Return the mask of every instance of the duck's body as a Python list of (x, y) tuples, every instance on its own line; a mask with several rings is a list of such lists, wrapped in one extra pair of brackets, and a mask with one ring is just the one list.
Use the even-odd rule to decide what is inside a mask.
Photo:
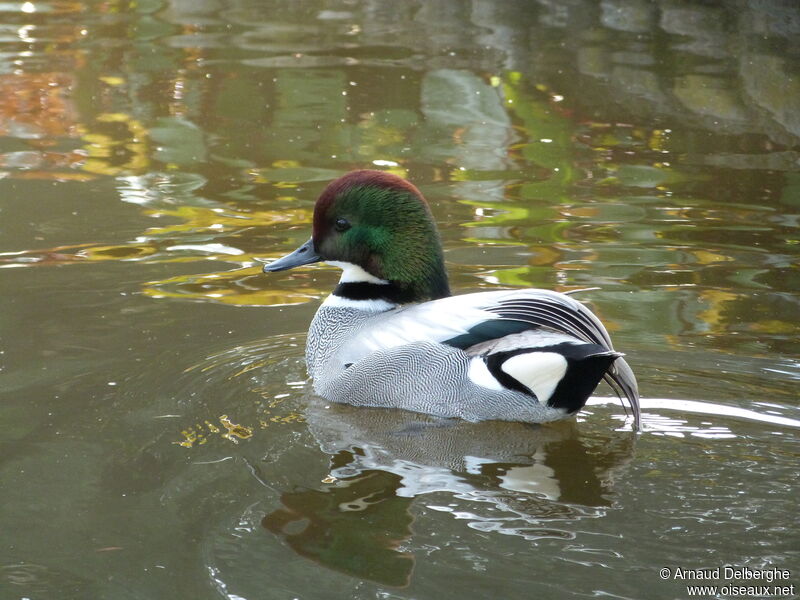
[(400, 178), (378, 171), (355, 171), (331, 183), (316, 203), (313, 238), (292, 254), (266, 266), (264, 271), (275, 271), (323, 260), (344, 269), (340, 283), (319, 309), (311, 324), (306, 350), (307, 365), (317, 393), (328, 400), (362, 406), (392, 407), (473, 421), (494, 419), (538, 423), (561, 419), (580, 410), (602, 378), (626, 396), (632, 408), (637, 427), (639, 415), (636, 380), (621, 354), (614, 351), (604, 326), (586, 307), (565, 294), (535, 289), (507, 290), (450, 296), (439, 243), (427, 206), (418, 190)]

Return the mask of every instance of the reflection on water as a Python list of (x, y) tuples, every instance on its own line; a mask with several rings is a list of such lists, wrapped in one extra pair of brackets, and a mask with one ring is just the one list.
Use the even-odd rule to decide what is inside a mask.
[[(598, 506), (607, 504), (596, 476), (576, 477), (582, 484), (579, 490), (562, 490), (558, 482), (558, 458), (576, 455), (575, 463), (563, 465), (563, 472), (578, 473), (605, 472), (621, 460), (618, 454), (629, 455), (632, 451), (632, 437), (622, 434), (627, 441), (619, 447), (607, 440), (601, 443), (606, 459), (596, 457), (577, 437), (577, 432), (571, 423), (548, 427), (538, 427), (506, 422), (470, 423), (453, 420), (436, 420), (400, 411), (358, 410), (345, 406), (312, 406), (305, 412), (309, 427), (323, 451), (333, 456), (354, 452), (346, 464), (337, 463), (330, 473), (331, 478), (348, 477), (365, 469), (379, 468), (401, 475), (402, 489), (396, 493), (410, 497), (443, 489), (453, 492), (471, 492), (480, 487), (499, 487), (515, 491), (535, 491), (539, 488), (548, 499)], [(531, 461), (535, 458), (541, 469), (533, 468)]]
[[(13, 597), (104, 598), (419, 598), (596, 596), (673, 598), (687, 595), (677, 582), (656, 579), (663, 565), (788, 567), (798, 543), (791, 526), (796, 478), (800, 212), (800, 10), (793, 1), (721, 2), (584, 0), (428, 1), (329, 0), (99, 1), (37, 0), (0, 4), (0, 525), (0, 591)], [(316, 197), (329, 179), (363, 167), (386, 169), (413, 180), (427, 197), (442, 234), (452, 286), (459, 291), (515, 286), (576, 290), (606, 322), (640, 378), (645, 430), (633, 444), (616, 399), (597, 397), (571, 426), (545, 427), (444, 422), (408, 414), (330, 407), (307, 395), (302, 336), (319, 301), (335, 285), (335, 270), (319, 265), (276, 278), (261, 277), (258, 260), (282, 255), (304, 241)]]
[(499, 422), (471, 423), (427, 417), (406, 412), (324, 405), (321, 400), (312, 400), (306, 414), (309, 429), (332, 464), (321, 488), (281, 493), (281, 507), (265, 516), (260, 524), (269, 531), (284, 538), (293, 551), (331, 569), (392, 586), (407, 586), (415, 563), (412, 503), (432, 493), (446, 493), (471, 505), (465, 510), (456, 503), (428, 504), (428, 508), (465, 521), (474, 530), (519, 536), (530, 541), (545, 538), (573, 539), (575, 534), (558, 528), (558, 522), (601, 516), (613, 505), (613, 481), (633, 454), (635, 433), (614, 431), (605, 438), (581, 438), (573, 424), (545, 427)]
[(395, 550), (412, 535), (409, 526), (414, 519), (408, 511), (410, 500), (394, 494), (399, 486), (398, 476), (382, 471), (368, 471), (360, 475), (344, 480), (335, 488), (322, 491), (292, 492), (281, 495), (282, 508), (265, 516), (261, 525), (271, 532), (284, 537), (293, 551), (322, 565), (355, 577), (367, 579), (391, 586), (406, 586), (409, 582), (414, 563), (413, 554)]

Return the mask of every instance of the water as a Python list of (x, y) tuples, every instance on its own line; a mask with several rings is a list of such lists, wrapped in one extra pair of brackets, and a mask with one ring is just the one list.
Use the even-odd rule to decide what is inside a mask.
[[(263, 598), (688, 597), (675, 568), (790, 569), (790, 579), (771, 583), (799, 585), (797, 514), (800, 246), (800, 11), (794, 2), (554, 2), (180, 1), (164, 2), (27, 2), (0, 6), (0, 599)], [(257, 260), (281, 256), (307, 239), (313, 202), (327, 181), (352, 168), (384, 168), (411, 178), (428, 197), (443, 236), (452, 287), (458, 292), (518, 286), (579, 290), (606, 323), (640, 379), (644, 432), (633, 434), (620, 404), (605, 387), (574, 422), (539, 428), (516, 424), (447, 422), (407, 413), (331, 406), (309, 394), (302, 354), (308, 322), (338, 275), (328, 266), (262, 276)], [(749, 583), (738, 575), (706, 582), (715, 585)]]

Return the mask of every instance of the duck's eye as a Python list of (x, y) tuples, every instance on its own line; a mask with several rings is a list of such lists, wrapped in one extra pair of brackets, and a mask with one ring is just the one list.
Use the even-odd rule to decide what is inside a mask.
[(341, 232), (345, 231), (351, 227), (351, 226), (348, 220), (343, 218), (338, 218), (335, 222), (334, 226), (337, 231)]

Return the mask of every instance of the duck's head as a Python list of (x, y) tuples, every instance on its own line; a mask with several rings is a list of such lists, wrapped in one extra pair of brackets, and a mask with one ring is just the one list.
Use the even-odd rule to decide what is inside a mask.
[(389, 284), (394, 290), (394, 295), (402, 302), (416, 302), (449, 296), (449, 290), (440, 241), (429, 207), (419, 190), (406, 180), (387, 172), (359, 169), (330, 182), (315, 204), (312, 238), (292, 253), (265, 266), (264, 272), (280, 271), (321, 261), (334, 264), (344, 270), (342, 282), (363, 282)]

